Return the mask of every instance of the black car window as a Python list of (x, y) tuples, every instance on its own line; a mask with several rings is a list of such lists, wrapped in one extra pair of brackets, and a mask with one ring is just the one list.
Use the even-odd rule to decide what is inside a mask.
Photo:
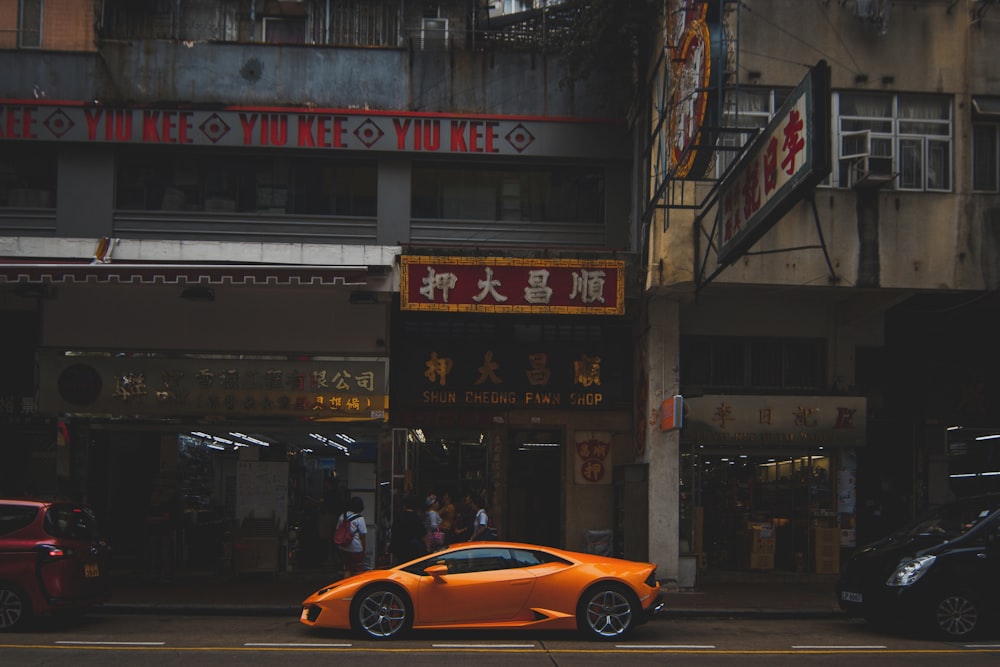
[(45, 517), (45, 531), (55, 537), (82, 540), (94, 540), (98, 538), (97, 524), (93, 514), (88, 508), (78, 506), (58, 505), (50, 508)]
[(34, 506), (14, 505), (0, 505), (0, 535), (6, 535), (13, 532), (30, 525), (38, 514), (39, 508)]
[(965, 533), (990, 516), (996, 508), (995, 501), (991, 502), (977, 499), (967, 499), (967, 500), (943, 506), (935, 510), (903, 532), (909, 536), (928, 535), (939, 535), (950, 538), (956, 537)]
[(520, 567), (512, 557), (509, 548), (483, 547), (465, 549), (436, 555), (405, 569), (413, 574), (424, 574), (423, 570), (432, 565), (442, 564), (447, 565), (449, 574), (457, 574), (508, 569)]
[(566, 560), (547, 552), (541, 551), (522, 549), (510, 549), (513, 562), (513, 567), (529, 567), (542, 564), (555, 562), (559, 563), (568, 564)]

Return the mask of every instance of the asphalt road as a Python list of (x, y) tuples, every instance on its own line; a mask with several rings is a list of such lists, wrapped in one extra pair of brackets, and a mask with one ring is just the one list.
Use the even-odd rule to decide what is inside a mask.
[(213, 665), (238, 662), (243, 665), (329, 665), (331, 660), (350, 660), (353, 665), (380, 667), (397, 664), (420, 666), (467, 665), (474, 663), (479, 667), (517, 663), (522, 666), (607, 665), (626, 661), (629, 666), (675, 664), (691, 665), (748, 664), (800, 664), (903, 665), (938, 665), (947, 660), (971, 666), (1000, 664), (1000, 637), (959, 644), (880, 634), (865, 624), (843, 618), (790, 620), (738, 618), (655, 619), (624, 641), (603, 643), (580, 640), (575, 633), (455, 632), (417, 632), (404, 639), (384, 643), (358, 639), (347, 633), (309, 630), (293, 619), (281, 617), (144, 615), (93, 615), (46, 624), (27, 632), (0, 634), (0, 661), (6, 665)]

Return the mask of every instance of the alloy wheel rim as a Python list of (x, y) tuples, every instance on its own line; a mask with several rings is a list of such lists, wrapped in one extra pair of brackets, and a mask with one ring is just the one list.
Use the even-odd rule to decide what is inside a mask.
[(0, 589), (0, 627), (6, 628), (14, 626), (18, 621), (23, 613), (22, 602), (19, 595), (8, 589)]
[(952, 596), (942, 600), (937, 609), (937, 619), (939, 627), (950, 636), (962, 636), (967, 634), (975, 628), (978, 622), (978, 612), (974, 604), (968, 599), (962, 596)]
[(362, 602), (359, 613), (360, 617), (360, 622), (365, 631), (373, 636), (384, 637), (392, 636), (402, 628), (406, 620), (406, 608), (400, 597), (390, 591), (381, 591), (365, 597)]
[(631, 606), (627, 598), (617, 591), (605, 590), (592, 597), (587, 607), (587, 620), (589, 625), (596, 634), (605, 637), (613, 637), (623, 634), (629, 626), (632, 613)]

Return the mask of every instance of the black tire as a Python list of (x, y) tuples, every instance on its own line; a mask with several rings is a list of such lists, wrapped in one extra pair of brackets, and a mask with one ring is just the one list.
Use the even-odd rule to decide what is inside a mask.
[(13, 631), (17, 629), (22, 629), (27, 626), (31, 616), (30, 602), (27, 596), (18, 588), (6, 583), (0, 582), (0, 631)]
[(589, 638), (604, 641), (620, 639), (628, 635), (637, 623), (637, 616), (641, 611), (638, 599), (631, 590), (619, 584), (611, 583), (600, 583), (586, 590), (577, 605), (577, 626), (579, 631)]
[(395, 586), (383, 584), (377, 584), (361, 590), (353, 600), (351, 610), (351, 622), (354, 632), (365, 638), (380, 640), (385, 640), (401, 636), (411, 629), (413, 621), (413, 608), (408, 596)]
[(983, 607), (974, 596), (964, 592), (953, 592), (938, 597), (932, 606), (930, 620), (934, 629), (940, 637), (950, 640), (966, 640), (975, 636), (982, 630), (984, 623), (984, 614)]

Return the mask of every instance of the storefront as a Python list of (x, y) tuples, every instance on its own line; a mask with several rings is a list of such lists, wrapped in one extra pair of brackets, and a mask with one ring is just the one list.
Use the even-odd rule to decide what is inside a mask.
[(681, 508), (682, 548), (697, 556), (701, 567), (719, 570), (773, 570), (830, 574), (838, 572), (841, 550), (855, 548), (857, 449), (865, 445), (865, 399), (856, 397), (778, 396), (716, 396), (687, 399), (681, 440), (682, 489)]
[[(114, 552), (116, 571), (149, 572), (149, 535), (158, 530), (170, 538), (173, 569), (230, 574), (275, 572), (314, 567), (332, 568), (329, 538), (337, 514), (352, 494), (365, 498), (366, 517), (377, 536), (376, 467), (380, 442), (388, 438), (388, 304), (373, 299), (359, 304), (353, 295), (360, 286), (382, 287), (366, 270), (326, 268), (296, 269), (280, 266), (218, 266), (212, 269), (114, 263), (68, 264), (33, 270), (53, 283), (39, 304), (40, 331), (19, 350), (32, 363), (36, 413), (51, 424), (50, 467), (34, 481), (32, 493), (76, 498), (94, 505)], [(4, 466), (27, 448), (19, 441), (4, 454)], [(211, 274), (212, 279), (193, 284), (194, 277)], [(369, 558), (373, 559), (379, 543), (372, 539)]]
[(402, 469), (394, 471), (394, 494), (478, 495), (504, 538), (585, 550), (588, 530), (614, 527), (613, 469), (616, 464), (633, 463), (635, 447), (632, 435), (632, 328), (624, 314), (622, 261), (402, 256), (400, 312), (393, 317), (393, 356), (391, 369), (392, 425), (401, 433), (395, 444), (406, 452), (393, 458)]

